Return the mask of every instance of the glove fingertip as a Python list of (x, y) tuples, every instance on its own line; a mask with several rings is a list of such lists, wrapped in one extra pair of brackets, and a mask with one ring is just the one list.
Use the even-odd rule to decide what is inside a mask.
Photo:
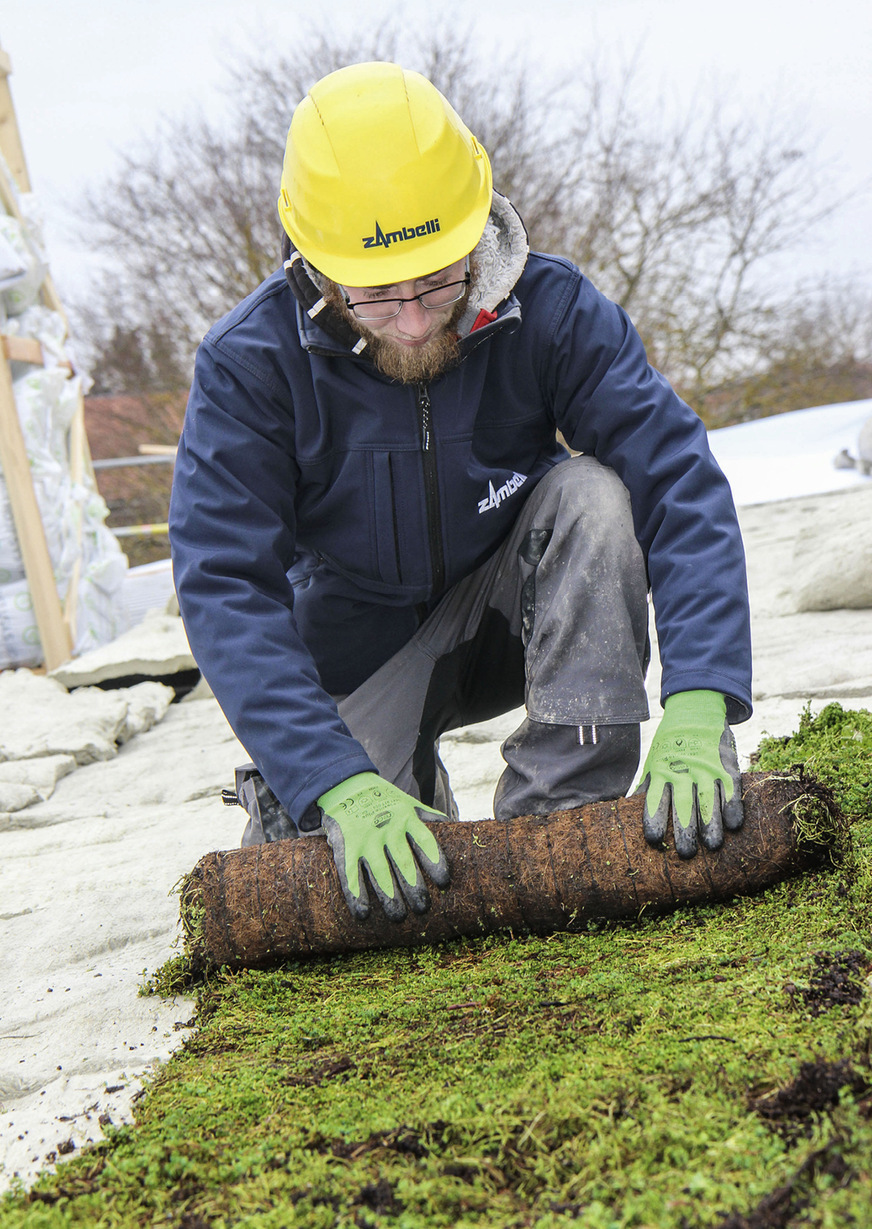
[[(407, 911), (402, 891), (398, 885), (398, 873), (390, 855), (386, 854), (388, 870), (393, 891), (392, 895), (388, 896), (375, 877), (369, 867), (367, 867), (368, 877), (373, 890), (387, 918), (392, 922), (400, 922), (405, 918)], [(401, 881), (405, 887), (405, 880)]]
[[(679, 857), (685, 860), (689, 860), (696, 856), (698, 849), (697, 840), (695, 834), (691, 836), (687, 835), (680, 837), (676, 834), (675, 843), (675, 849)], [(679, 830), (685, 833), (690, 833), (690, 829), (685, 830)]]
[(647, 796), (643, 812), (643, 832), (648, 843), (662, 849), (665, 845), (669, 816), (672, 804), (672, 789), (667, 785), (663, 788), (658, 805), (653, 812), (649, 809), (649, 800)]
[(731, 831), (736, 831), (740, 829), (744, 822), (744, 808), (742, 799), (737, 790), (725, 806), (723, 812), (723, 822), (727, 829)]
[(423, 850), (413, 834), (409, 833), (407, 838), (412, 848), (416, 861), (439, 888), (446, 888), (450, 883), (450, 870), (446, 856), (440, 845), (433, 839), (438, 856), (435, 860)]
[(700, 835), (700, 840), (705, 849), (710, 851), (714, 851), (722, 847), (724, 840), (723, 826), (720, 822), (713, 819), (709, 824), (701, 826)]
[(382, 897), (381, 902), (385, 914), (389, 921), (396, 923), (403, 921), (407, 913), (407, 909), (399, 892), (395, 898)]
[(701, 843), (705, 849), (712, 851), (719, 849), (723, 845), (724, 835), (722, 815), (723, 811), (723, 788), (721, 782), (715, 782), (711, 817), (707, 823), (703, 821), (701, 815), (699, 823), (699, 835)]
[(666, 829), (666, 823), (661, 821), (656, 814), (652, 817), (646, 813), (643, 817), (643, 833), (647, 842), (654, 847), (662, 849), (665, 845)]
[(647, 844), (653, 848), (663, 851), (666, 847), (665, 832), (658, 829), (645, 828), (643, 824), (643, 833)]
[(450, 868), (444, 851), (439, 847), (439, 861), (433, 862), (428, 859), (426, 865), (425, 869), (432, 880), (438, 887), (443, 889), (448, 887), (450, 882)]
[(673, 833), (676, 853), (683, 859), (689, 859), (694, 857), (698, 850), (698, 838), (696, 817), (691, 822), (686, 828), (680, 824), (676, 814), (673, 818)]
[(421, 915), (427, 912), (431, 906), (431, 899), (426, 887), (422, 886), (406, 893), (406, 900), (412, 912), (417, 915)]
[[(423, 874), (423, 870), (427, 871), (439, 886), (444, 886), (447, 881), (447, 863), (441, 849), (439, 862), (433, 863), (418, 851), (416, 844), (410, 839), (414, 857), (414, 864), (416, 873), (414, 881), (399, 873), (393, 859), (389, 857), (395, 881), (399, 883), (399, 887), (407, 905), (416, 914), (423, 914), (431, 908), (431, 900)], [(441, 883), (443, 867), (446, 875), (446, 881)]]
[(343, 884), (343, 893), (350, 912), (356, 920), (363, 921), (369, 916), (370, 910), (369, 902), (364, 893), (359, 897), (353, 896), (349, 889), (348, 891)]

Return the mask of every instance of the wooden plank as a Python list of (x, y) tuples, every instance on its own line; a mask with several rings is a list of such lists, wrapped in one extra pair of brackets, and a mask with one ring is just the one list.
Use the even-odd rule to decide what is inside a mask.
[[(94, 468), (86, 426), (85, 399), (82, 383), (80, 379), (77, 394), (78, 402), (73, 426), (71, 426), (71, 438), (74, 430), (76, 439), (80, 441), (79, 456), (81, 463), (81, 474), (89, 479), (94, 491), (98, 490)], [(73, 464), (79, 464), (77, 459)]]
[[(26, 227), (26, 220), (21, 211), (14, 186), (0, 165), (0, 202), (5, 212)], [(68, 330), (68, 320), (51, 275), (47, 272), (44, 278), (41, 289), (41, 296), (45, 306), (61, 315)], [(0, 95), (2, 95), (2, 86), (0, 86)], [(0, 128), (0, 136), (2, 136), (2, 128)], [(20, 183), (17, 189), (21, 190)]]
[[(20, 209), (13, 186), (0, 166), (0, 202), (5, 212), (26, 227), (27, 223)], [(61, 316), (68, 330), (68, 320), (50, 273), (46, 273), (41, 288), (41, 295), (44, 305)]]
[(177, 452), (177, 445), (147, 444), (140, 444), (138, 447), (139, 454), (146, 456), (171, 457), (175, 457)]
[(41, 366), (45, 364), (41, 343), (37, 340), (32, 338), (24, 338), (13, 335), (1, 335), (0, 339), (6, 358), (12, 361), (18, 361)]
[(149, 523), (127, 526), (119, 526), (109, 527), (111, 532), (118, 538), (140, 536), (167, 536), (169, 531), (169, 525), (166, 521), (162, 523)]
[(22, 221), (22, 215), (18, 204), (18, 200), (11, 180), (0, 167), (0, 203), (3, 207), (3, 212), (19, 221)]
[(20, 191), (29, 192), (31, 187), (8, 79), (11, 72), (11, 63), (7, 54), (0, 49), (0, 148)]
[[(81, 549), (72, 578), (65, 610), (61, 606), (15, 402), (9, 360), (44, 365), (42, 345), (36, 340), (3, 336), (0, 350), (0, 462), (43, 649), (46, 669), (50, 670), (70, 659), (74, 637), (78, 581), (81, 565)], [(32, 190), (8, 79), (12, 67), (8, 56), (0, 47), (0, 147), (14, 183), (0, 167), (0, 202), (6, 213), (26, 226), (17, 195)], [(80, 389), (79, 402), (71, 427), (71, 477), (80, 482), (86, 472), (94, 479), (84, 422), (84, 400)], [(61, 316), (68, 331), (67, 318), (51, 277), (47, 273), (40, 290), (43, 303)], [(60, 364), (72, 375), (71, 363)], [(81, 548), (81, 520), (78, 528)]]
[(72, 643), (68, 629), (64, 622), (42, 521), (34, 489), (23, 435), (15, 403), (10, 369), (7, 361), (0, 361), (0, 468), (5, 479), (7, 495), (18, 539), (42, 645), (46, 668), (50, 671), (71, 658)]
[[(14, 335), (0, 334), (0, 344), (5, 355), (9, 360), (22, 362), (41, 366), (45, 366), (45, 356), (40, 342), (33, 338), (25, 338)], [(72, 364), (68, 361), (63, 361), (57, 365), (72, 375), (73, 369)]]
[[(77, 406), (69, 430), (70, 475), (73, 485), (79, 485), (89, 475), (95, 490), (96, 486), (85, 426), (84, 397), (80, 380), (78, 386)], [(66, 598), (63, 605), (63, 616), (71, 644), (75, 646), (78, 609), (78, 594), (83, 561), (83, 509), (76, 506), (76, 529), (77, 553)]]

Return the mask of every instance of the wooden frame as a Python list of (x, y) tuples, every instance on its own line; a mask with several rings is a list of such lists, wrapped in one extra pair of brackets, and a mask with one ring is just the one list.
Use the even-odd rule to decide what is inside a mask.
[[(75, 638), (75, 605), (80, 564), (76, 564), (65, 609), (59, 598), (44, 529), (34, 489), (27, 452), (14, 397), (10, 362), (18, 361), (40, 365), (45, 361), (39, 341), (3, 335), (0, 339), (0, 463), (39, 632), (46, 669), (52, 670), (70, 658)], [(0, 47), (0, 148), (14, 183), (0, 165), (0, 200), (5, 212), (23, 223), (17, 194), (31, 189), (8, 80), (11, 69), (8, 55)], [(78, 477), (90, 463), (84, 427), (84, 402), (82, 394), (70, 430), (72, 475)], [(51, 278), (47, 275), (40, 290), (44, 305), (66, 317)]]

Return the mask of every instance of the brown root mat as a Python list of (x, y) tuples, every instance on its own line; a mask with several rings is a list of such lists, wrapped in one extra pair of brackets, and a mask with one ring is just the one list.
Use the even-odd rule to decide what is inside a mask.
[(309, 837), (205, 855), (183, 883), (181, 906), (187, 952), (196, 968), (259, 966), (285, 958), (381, 947), (412, 946), (503, 931), (542, 934), (574, 929), (588, 920), (630, 918), (664, 912), (677, 906), (722, 901), (753, 892), (824, 863), (837, 847), (841, 818), (829, 792), (799, 770), (786, 774), (746, 774), (743, 778), (745, 822), (714, 854), (703, 849), (690, 861), (648, 845), (642, 833), (642, 799), (637, 797), (595, 804), (542, 817), (431, 824), (452, 868), (450, 886), (442, 892), (432, 886), (430, 911), (392, 924), (375, 904), (367, 921), (355, 921), (345, 905), (330, 850), (322, 837)]

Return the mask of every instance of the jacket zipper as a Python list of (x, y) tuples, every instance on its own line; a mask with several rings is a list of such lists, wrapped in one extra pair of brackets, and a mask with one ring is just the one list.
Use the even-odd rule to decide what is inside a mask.
[(441, 522), (436, 456), (431, 429), (431, 404), (428, 385), (420, 382), (417, 387), (416, 399), (423, 461), (428, 540), (430, 550), (432, 591), (434, 596), (441, 595), (445, 580), (445, 569)]

